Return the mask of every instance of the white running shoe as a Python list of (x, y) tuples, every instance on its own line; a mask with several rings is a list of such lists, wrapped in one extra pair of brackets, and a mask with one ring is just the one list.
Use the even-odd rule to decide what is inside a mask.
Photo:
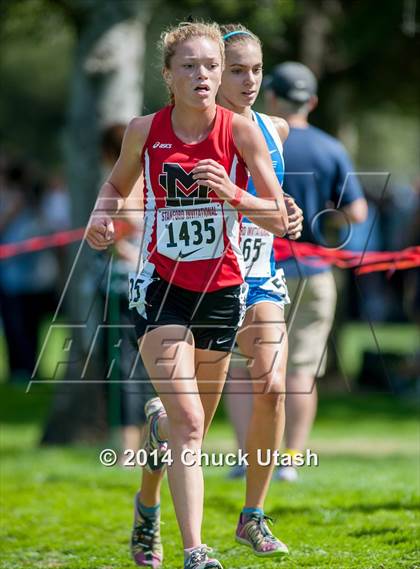
[(156, 472), (164, 470), (167, 466), (161, 461), (167, 451), (168, 447), (167, 441), (160, 441), (155, 434), (155, 425), (161, 416), (167, 415), (160, 398), (156, 397), (151, 399), (146, 403), (144, 408), (147, 421), (147, 428), (146, 439), (144, 447), (148, 455), (145, 467), (149, 472)]
[(297, 481), (299, 476), (298, 473), (297, 468), (293, 466), (286, 466), (284, 467), (279, 467), (276, 472), (275, 475), (275, 479), (281, 481), (291, 482), (295, 482)]

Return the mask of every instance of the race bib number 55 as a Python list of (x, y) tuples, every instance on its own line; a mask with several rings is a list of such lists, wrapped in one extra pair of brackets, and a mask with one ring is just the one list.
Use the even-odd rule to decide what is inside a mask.
[(159, 253), (171, 259), (183, 262), (220, 258), (224, 250), (223, 229), (223, 216), (221, 204), (213, 203), (208, 205), (179, 208), (162, 208), (157, 211), (157, 230), (158, 240), (157, 249)]

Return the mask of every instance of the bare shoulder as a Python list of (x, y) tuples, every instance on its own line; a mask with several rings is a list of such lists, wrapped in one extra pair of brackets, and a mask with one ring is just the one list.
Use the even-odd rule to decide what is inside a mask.
[(248, 118), (245, 117), (237, 114), (233, 115), (232, 123), (232, 127), (234, 131), (245, 132), (252, 132), (257, 128), (254, 122)]
[(127, 127), (125, 134), (125, 144), (130, 146), (139, 147), (137, 146), (143, 147), (149, 134), (154, 115), (156, 114), (144, 115), (146, 116), (135, 117), (131, 119)]
[(287, 138), (289, 134), (289, 126), (286, 120), (276, 116), (271, 116), (268, 118), (270, 118), (274, 125), (279, 135), (282, 142), (283, 143)]
[(248, 147), (254, 143), (261, 138), (261, 134), (260, 130), (257, 125), (247, 118), (239, 115), (235, 114), (232, 121), (232, 130), (235, 143), (241, 153), (244, 148)]

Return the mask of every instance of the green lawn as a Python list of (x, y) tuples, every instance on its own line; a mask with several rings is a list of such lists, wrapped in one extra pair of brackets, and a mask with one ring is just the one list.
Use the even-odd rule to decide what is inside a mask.
[(376, 353), (379, 349), (381, 353), (388, 352), (395, 354), (414, 354), (418, 348), (419, 340), (419, 334), (418, 327), (414, 324), (373, 323), (372, 328), (365, 322), (348, 322), (340, 328), (337, 340), (337, 347), (343, 372), (348, 377), (355, 377), (360, 370), (362, 364), (363, 352), (369, 350)]
[[(276, 562), (257, 559), (233, 541), (234, 529), (243, 498), (243, 482), (225, 481), (226, 470), (215, 468), (206, 469), (206, 494), (204, 540), (215, 549), (226, 569), (287, 568), (387, 569), (420, 567), (420, 556), (414, 545), (418, 543), (419, 501), (418, 435), (415, 404), (394, 398), (352, 395), (338, 398), (322, 398), (319, 417), (310, 445), (320, 455), (320, 467), (303, 469), (299, 483), (292, 485), (273, 483), (266, 510), (276, 520), (275, 531), (290, 547), (291, 555), (287, 560)], [(123, 569), (133, 567), (128, 551), (133, 496), (138, 484), (139, 471), (101, 467), (98, 460), (98, 448), (39, 448), (37, 444), (41, 423), (49, 404), (49, 393), (24, 393), (3, 385), (0, 389), (2, 428), (1, 498), (2, 502), (1, 531), (2, 555), (0, 567), (4, 569), (34, 568), (41, 569)], [(181, 544), (168, 490), (165, 484), (162, 501), (163, 537), (166, 559), (165, 568), (181, 569)], [(221, 418), (209, 434), (207, 450), (232, 449), (231, 432)]]

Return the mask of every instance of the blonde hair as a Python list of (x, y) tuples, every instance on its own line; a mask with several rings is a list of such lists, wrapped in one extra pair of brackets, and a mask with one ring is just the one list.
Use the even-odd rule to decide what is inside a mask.
[(229, 46), (235, 44), (248, 41), (253, 41), (257, 43), (262, 51), (262, 43), (259, 37), (257, 36), (244, 26), (241, 24), (228, 24), (224, 25), (221, 25), (220, 28), (222, 36), (225, 46)]
[[(176, 51), (177, 46), (181, 43), (193, 38), (198, 38), (205, 37), (217, 43), (220, 51), (222, 67), (223, 67), (225, 58), (224, 53), (225, 48), (219, 26), (215, 23), (197, 22), (184, 22), (170, 28), (161, 34), (159, 45), (162, 55), (164, 69), (170, 69), (171, 60)], [(169, 86), (170, 102), (174, 104), (174, 98)]]
[(160, 45), (163, 57), (163, 63), (165, 68), (169, 69), (171, 58), (175, 53), (177, 45), (183, 42), (193, 38), (205, 37), (214, 41), (219, 45), (222, 63), (224, 63), (224, 44), (219, 26), (215, 23), (197, 22), (183, 22), (167, 30), (161, 34)]

